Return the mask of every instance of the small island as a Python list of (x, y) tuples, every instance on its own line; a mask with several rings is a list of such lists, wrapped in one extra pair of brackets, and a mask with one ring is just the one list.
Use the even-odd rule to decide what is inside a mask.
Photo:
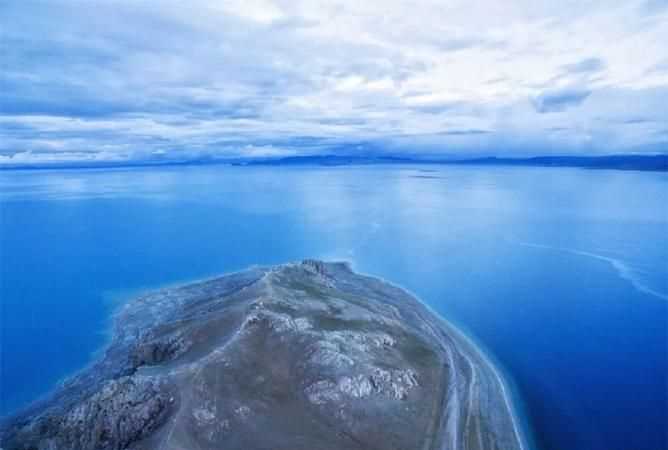
[(180, 287), (164, 289), (130, 301), (116, 313), (113, 338), (101, 358), (61, 385), (54, 393), (4, 421), (0, 428), (0, 447), (4, 450), (214, 450), (280, 450), (385, 450), (521, 450), (525, 448), (506, 388), (497, 371), (471, 342), (406, 291), (381, 280), (353, 272), (347, 264), (309, 260), (299, 263), (256, 268)]

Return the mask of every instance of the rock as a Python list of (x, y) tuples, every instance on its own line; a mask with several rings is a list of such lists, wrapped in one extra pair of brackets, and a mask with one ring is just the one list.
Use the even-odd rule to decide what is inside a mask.
[(61, 449), (101, 450), (122, 449), (150, 434), (162, 424), (168, 416), (171, 406), (169, 388), (161, 380), (141, 377), (122, 377), (104, 383), (100, 391), (83, 400), (63, 414), (57, 415), (44, 414), (36, 417), (18, 429), (15, 435), (2, 444), (7, 448), (44, 449), (56, 448)]

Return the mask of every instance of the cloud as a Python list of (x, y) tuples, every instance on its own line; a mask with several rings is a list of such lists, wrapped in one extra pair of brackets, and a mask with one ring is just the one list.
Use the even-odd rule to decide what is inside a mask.
[[(611, 4), (607, 2), (491, 1), (425, 0), (415, 3), (392, 0), (382, 2), (282, 0), (211, 2), (195, 0), (186, 8), (179, 2), (101, 2), (84, 11), (71, 1), (55, 0), (48, 2), (5, 2), (0, 5), (3, 22), (0, 37), (3, 66), (0, 76), (0, 154), (63, 158), (87, 158), (96, 153), (112, 158), (151, 158), (230, 157), (242, 154), (302, 154), (336, 152), (514, 153), (563, 151), (584, 153), (656, 151), (665, 142), (663, 109), (668, 86), (664, 42), (668, 41), (668, 9), (640, 0)], [(648, 122), (618, 126), (640, 116)]]
[(452, 130), (443, 132), (442, 135), (451, 136), (469, 136), (489, 134), (491, 132), (487, 130), (472, 129), (468, 129), (466, 130)]
[(244, 157), (256, 158), (269, 157), (282, 157), (294, 155), (297, 153), (294, 149), (287, 149), (273, 146), (273, 145), (260, 146), (246, 145), (240, 149), (239, 156)]
[(546, 91), (534, 98), (532, 102), (537, 112), (541, 113), (560, 112), (579, 105), (591, 94), (591, 91), (581, 88), (576, 88), (569, 87), (559, 89)]
[(587, 58), (573, 64), (568, 64), (563, 67), (567, 72), (574, 73), (588, 73), (602, 71), (605, 67), (604, 61), (599, 58), (595, 58)]
[(666, 9), (668, 9), (668, 3), (664, 0), (647, 0), (641, 4), (648, 13), (652, 14), (665, 12)]

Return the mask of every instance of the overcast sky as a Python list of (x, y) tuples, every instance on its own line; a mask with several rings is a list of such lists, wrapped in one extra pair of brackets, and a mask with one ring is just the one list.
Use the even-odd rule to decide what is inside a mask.
[(292, 155), (322, 153), (379, 153), (425, 155), (496, 155), (668, 153), (668, 0), (578, 1), (567, 0), (405, 1), (388, 0), (320, 1), (185, 1), (79, 2), (0, 1), (1, 95), (0, 126), (0, 163), (94, 160)]

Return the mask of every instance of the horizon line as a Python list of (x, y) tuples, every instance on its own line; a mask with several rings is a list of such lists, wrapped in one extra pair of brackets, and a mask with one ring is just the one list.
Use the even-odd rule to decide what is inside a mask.
[(382, 155), (353, 155), (321, 154), (259, 157), (199, 158), (163, 160), (158, 159), (102, 161), (73, 161), (15, 164), (10, 163), (0, 164), (0, 171), (23, 170), (76, 169), (99, 169), (148, 167), (223, 165), (240, 166), (273, 166), (296, 165), (335, 166), (388, 164), (479, 165), (504, 165), (550, 167), (573, 167), (628, 170), (668, 171), (668, 153), (644, 154), (632, 154), (580, 155), (495, 156), (481, 156), (469, 158), (461, 158), (444, 156), (428, 158), (412, 156)]

